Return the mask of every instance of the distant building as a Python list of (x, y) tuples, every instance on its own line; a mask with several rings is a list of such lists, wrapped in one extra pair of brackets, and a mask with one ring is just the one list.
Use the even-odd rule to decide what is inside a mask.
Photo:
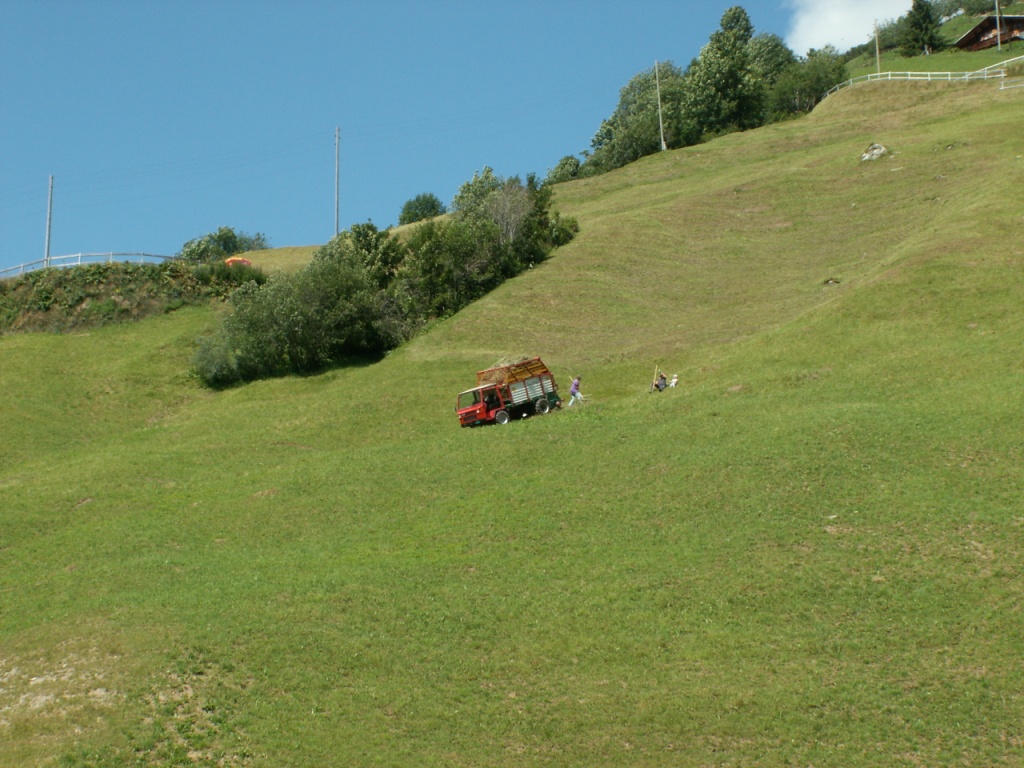
[(988, 16), (954, 43), (955, 47), (965, 50), (976, 51), (994, 47), (999, 43), (1007, 44), (1013, 41), (1024, 40), (1024, 16), (999, 16), (998, 33), (996, 16)]

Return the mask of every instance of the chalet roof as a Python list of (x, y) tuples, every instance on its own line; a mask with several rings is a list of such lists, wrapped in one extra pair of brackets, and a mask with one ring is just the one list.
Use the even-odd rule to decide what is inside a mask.
[[(996, 16), (985, 16), (978, 24), (953, 43), (958, 48), (975, 50), (996, 45)], [(1021, 39), (1024, 34), (1024, 16), (999, 15), (999, 26), (1003, 43), (1015, 39)]]

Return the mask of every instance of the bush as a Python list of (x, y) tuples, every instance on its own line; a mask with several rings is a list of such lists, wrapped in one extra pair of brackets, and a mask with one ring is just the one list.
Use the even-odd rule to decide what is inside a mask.
[(217, 333), (211, 336), (199, 339), (197, 346), (197, 351), (193, 360), (194, 368), (202, 381), (209, 387), (218, 389), (232, 386), (241, 382), (241, 375), (238, 369), (236, 356), (232, 348), (230, 339), (225, 333)]
[(401, 226), (436, 217), (446, 213), (446, 208), (437, 196), (431, 193), (423, 193), (407, 201), (403, 206), (398, 221)]
[(352, 358), (380, 354), (386, 346), (378, 327), (380, 313), (378, 292), (367, 271), (349, 251), (316, 259), (305, 269), (293, 275), (276, 275), (262, 286), (254, 282), (246, 283), (230, 295), (234, 310), (214, 336), (200, 343), (194, 362), (198, 375), (209, 386), (222, 387), (246, 381), (292, 373), (310, 374)]
[(379, 288), (385, 288), (394, 278), (398, 268), (405, 256), (406, 248), (400, 240), (391, 236), (388, 231), (380, 231), (371, 222), (353, 225), (350, 229), (339, 234), (314, 254), (313, 261), (349, 259), (362, 265)]
[[(992, 13), (994, 15), (995, 6), (991, 0), (962, 0), (961, 7), (966, 14), (971, 15), (984, 15)], [(1013, 0), (1000, 0), (999, 4), (1000, 8), (1008, 6), (1013, 4)]]
[(581, 169), (581, 161), (572, 155), (567, 155), (562, 158), (555, 167), (549, 170), (546, 179), (547, 182), (554, 184), (573, 180), (579, 177)]
[(549, 230), (548, 237), (553, 247), (559, 247), (568, 244), (575, 236), (579, 231), (579, 225), (577, 220), (573, 217), (563, 217), (556, 211), (552, 216), (549, 223)]
[(403, 282), (401, 293), (407, 298), (406, 312), (420, 318), (449, 316), (485, 293), (497, 284), (494, 278), (494, 245), (497, 240), (496, 227), (482, 220), (461, 218), (450, 221), (438, 222), (432, 221), (420, 226), (411, 236), (408, 243), (409, 255), (404, 262), (398, 278)]
[(249, 235), (243, 232), (237, 232), (229, 227), (221, 227), (214, 233), (210, 233), (186, 242), (178, 254), (179, 258), (188, 263), (199, 264), (221, 261), (235, 254), (264, 249), (270, 245), (264, 234)]
[[(502, 179), (488, 168), (461, 188), (450, 220), (431, 219), (412, 229), (406, 244), (369, 223), (352, 226), (317, 251), (308, 267), (291, 275), (276, 275), (261, 285), (256, 279), (239, 286), (229, 297), (234, 310), (214, 336), (200, 341), (194, 359), (195, 372), (210, 387), (223, 387), (261, 378), (293, 373), (308, 374), (354, 359), (381, 355), (409, 338), (431, 318), (450, 315), (548, 255), (552, 247), (567, 243), (579, 229), (575, 220), (550, 212), (551, 188), (530, 175), (524, 185), (518, 178)], [(195, 269), (199, 280), (220, 274), (233, 275), (238, 268), (212, 264)]]
[(59, 331), (138, 319), (176, 309), (187, 303), (195, 303), (228, 296), (238, 286), (247, 282), (262, 283), (268, 278), (258, 268), (239, 265), (230, 267), (220, 262), (196, 266), (176, 260), (155, 264), (115, 262), (38, 270), (3, 282), (0, 294), (0, 332), (19, 331)]
[(259, 285), (266, 283), (268, 276), (260, 269), (252, 265), (240, 264), (229, 265), (222, 261), (218, 260), (194, 267), (194, 276), (198, 284), (207, 288), (210, 295), (223, 298), (227, 296), (236, 288), (248, 282), (253, 282)]
[(792, 114), (809, 111), (821, 101), (829, 89), (846, 79), (846, 72), (842, 57), (833, 46), (826, 46), (822, 49), (809, 51), (807, 57), (788, 67), (780, 76), (768, 94), (768, 110), (772, 119), (781, 119)]

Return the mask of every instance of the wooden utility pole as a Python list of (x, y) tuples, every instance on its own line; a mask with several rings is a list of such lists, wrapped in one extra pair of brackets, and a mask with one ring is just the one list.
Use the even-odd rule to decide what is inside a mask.
[(667, 147), (664, 136), (663, 122), (662, 117), (662, 108), (660, 90), (660, 83), (657, 59), (655, 62), (656, 88), (658, 103), (659, 125), (661, 144), (661, 150), (665, 151)]
[(994, 0), (996, 21), (997, 37), (997, 49), (1001, 52), (1001, 32), (1000, 13), (999, 0)]
[(340, 155), (339, 151), (340, 143), (340, 127), (336, 127), (335, 140), (335, 237), (340, 231), (340, 223), (339, 216), (340, 212), (339, 201)]
[(877, 20), (875, 20), (874, 28), (874, 32), (876, 52), (876, 74), (880, 74), (880, 47), (878, 25)]
[(49, 267), (50, 263), (50, 243), (52, 216), (52, 203), (53, 197), (54, 175), (49, 175), (49, 188), (45, 244), (44, 261), (44, 267)]

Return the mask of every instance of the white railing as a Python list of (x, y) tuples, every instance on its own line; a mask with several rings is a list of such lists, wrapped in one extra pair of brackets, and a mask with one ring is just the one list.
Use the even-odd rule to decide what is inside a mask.
[[(1015, 76), (1012, 78), (1004, 78), (1000, 84), (1000, 90), (1024, 87), (1024, 77)], [(1005, 61), (993, 66), (1003, 67), (1006, 65), (1017, 64), (1017, 70), (1024, 66), (1024, 56), (1019, 56)]]
[(854, 78), (839, 84), (830, 89), (825, 95), (827, 96), (843, 88), (862, 82), (902, 80), (903, 81), (969, 81), (978, 80), (1001, 79), (1006, 76), (1006, 71), (1002, 64), (972, 72), (897, 72), (875, 73)]
[(60, 268), (93, 263), (131, 262), (146, 263), (157, 263), (178, 258), (174, 256), (166, 256), (144, 253), (80, 253), (71, 255), (49, 257), (17, 266), (0, 270), (0, 279), (13, 277), (33, 271), (50, 267)]
[(1022, 55), (983, 68), (977, 71), (982, 72), (992, 69), (1005, 69), (1007, 65), (1019, 62), (1024, 63), (1024, 55)]

